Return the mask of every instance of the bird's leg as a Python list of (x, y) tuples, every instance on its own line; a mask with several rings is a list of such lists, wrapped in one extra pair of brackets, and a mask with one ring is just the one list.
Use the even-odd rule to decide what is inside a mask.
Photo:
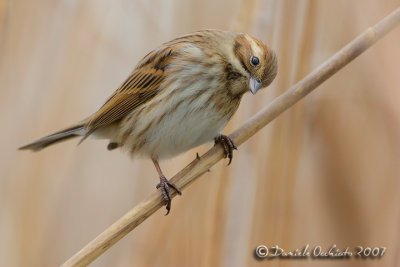
[(223, 157), (227, 158), (228, 156), (229, 160), (228, 166), (229, 166), (232, 160), (233, 156), (233, 150), (237, 150), (237, 146), (234, 143), (232, 139), (228, 136), (221, 134), (214, 138), (215, 142), (215, 144), (221, 144), (224, 150), (225, 156)]
[(170, 187), (171, 187), (180, 195), (182, 194), (180, 190), (175, 184), (168, 181), (162, 172), (162, 171), (157, 160), (153, 159), (152, 159), (156, 169), (159, 175), (160, 181), (159, 185), (158, 183), (156, 187), (156, 188), (161, 190), (161, 192), (164, 198), (166, 203), (166, 207), (167, 211), (166, 215), (168, 215), (170, 211), (172, 198), (170, 191)]

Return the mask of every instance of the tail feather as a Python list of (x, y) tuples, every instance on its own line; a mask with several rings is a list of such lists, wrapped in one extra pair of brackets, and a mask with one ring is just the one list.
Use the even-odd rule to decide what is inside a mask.
[(19, 148), (19, 150), (27, 150), (38, 151), (50, 145), (70, 139), (76, 137), (85, 135), (87, 131), (84, 128), (84, 124), (80, 124), (76, 125), (52, 134), (41, 138), (25, 145)]

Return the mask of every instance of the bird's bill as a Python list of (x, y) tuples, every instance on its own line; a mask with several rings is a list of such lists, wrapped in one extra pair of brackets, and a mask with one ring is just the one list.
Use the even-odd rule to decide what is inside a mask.
[(257, 91), (262, 87), (262, 83), (256, 79), (252, 77), (250, 77), (249, 88), (250, 86), (250, 90), (254, 96), (254, 93), (255, 95)]

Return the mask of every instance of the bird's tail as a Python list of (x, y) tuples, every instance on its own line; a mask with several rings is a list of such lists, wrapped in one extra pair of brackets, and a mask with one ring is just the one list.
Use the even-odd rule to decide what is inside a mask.
[(47, 136), (43, 137), (25, 145), (19, 148), (19, 150), (27, 150), (38, 151), (50, 145), (76, 137), (80, 136), (84, 136), (87, 132), (84, 127), (84, 123), (80, 123), (80, 124), (67, 128)]

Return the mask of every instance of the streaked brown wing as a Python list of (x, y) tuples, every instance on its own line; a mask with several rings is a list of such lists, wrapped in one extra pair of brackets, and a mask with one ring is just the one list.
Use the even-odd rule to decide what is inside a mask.
[(91, 116), (85, 126), (88, 132), (81, 141), (82, 141), (97, 129), (108, 125), (121, 119), (135, 109), (152, 99), (159, 91), (160, 86), (165, 78), (164, 74), (166, 66), (171, 59), (173, 53), (178, 47), (169, 47), (167, 46), (150, 53), (141, 60), (136, 68), (124, 83), (113, 93), (99, 110)]

